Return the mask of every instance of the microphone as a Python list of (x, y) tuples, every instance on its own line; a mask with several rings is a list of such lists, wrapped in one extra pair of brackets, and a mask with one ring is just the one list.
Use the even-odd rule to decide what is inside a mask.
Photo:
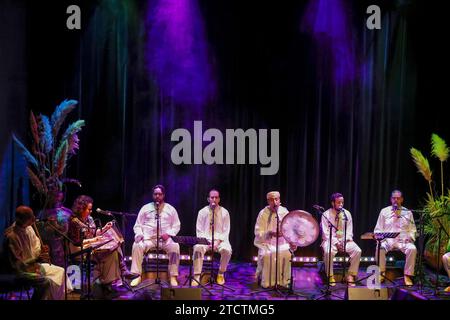
[(324, 208), (318, 205), (313, 205), (313, 209), (314, 208), (319, 211), (323, 212), (326, 210)]
[(97, 207), (96, 212), (104, 215), (110, 216), (112, 215), (110, 211), (103, 210), (99, 208), (98, 209)]

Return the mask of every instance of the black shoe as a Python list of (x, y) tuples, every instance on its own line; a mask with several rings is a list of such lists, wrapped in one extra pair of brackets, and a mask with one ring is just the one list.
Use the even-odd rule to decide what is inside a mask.
[(136, 274), (131, 272), (127, 270), (123, 272), (122, 273), (122, 277), (128, 280), (132, 280), (139, 277), (139, 274)]

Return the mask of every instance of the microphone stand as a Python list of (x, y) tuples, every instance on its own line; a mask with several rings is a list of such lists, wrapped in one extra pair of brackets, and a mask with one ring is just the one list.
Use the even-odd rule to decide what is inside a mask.
[(347, 228), (348, 218), (345, 212), (345, 209), (343, 208), (342, 207), (341, 212), (343, 212), (345, 224), (344, 227), (344, 239), (343, 250), (344, 256), (343, 267), (343, 271), (342, 276), (341, 283), (345, 283), (348, 287), (348, 284), (346, 280), (345, 281), (346, 267), (346, 245), (347, 241), (346, 237), (347, 233)]
[[(161, 289), (163, 286), (163, 281), (160, 280), (159, 275), (159, 250), (160, 228), (160, 222), (159, 203), (155, 201), (155, 206), (156, 212), (155, 216), (156, 222), (156, 237), (157, 235), (156, 242), (156, 278), (154, 282), (152, 282), (136, 286), (135, 288), (131, 287), (132, 291), (132, 292), (136, 292), (148, 287), (155, 285), (159, 286)], [(164, 281), (164, 284), (168, 285), (168, 283)]]
[(52, 229), (59, 235), (63, 237), (63, 241), (64, 261), (64, 275), (65, 275), (64, 279), (65, 283), (64, 282), (65, 294), (65, 300), (67, 300), (67, 251), (67, 247), (69, 242), (73, 244), (75, 244), (64, 232), (60, 231), (57, 227), (50, 223), (46, 223), (49, 221), (44, 221), (44, 223)]
[(327, 283), (326, 288), (324, 291), (322, 290), (323, 294), (315, 299), (313, 300), (320, 300), (323, 298), (329, 298), (330, 296), (343, 300), (343, 298), (335, 294), (333, 294), (330, 288), (330, 280), (331, 264), (334, 262), (331, 259), (332, 233), (333, 227), (337, 232), (337, 229), (324, 214), (325, 213), (320, 211), (320, 215), (325, 218), (328, 222), (329, 228), (329, 244), (328, 248), (329, 248), (328, 252)]
[[(251, 293), (251, 294), (255, 293), (270, 292), (272, 291), (277, 293), (285, 297), (288, 295), (283, 292), (280, 290), (284, 290), (288, 289), (278, 284), (278, 274), (279, 252), (279, 223), (278, 208), (277, 206), (274, 210), (276, 217), (276, 238), (275, 259), (275, 285), (271, 288), (269, 288), (252, 292)], [(292, 279), (292, 275), (291, 273), (291, 277)]]
[(216, 280), (213, 271), (214, 259), (213, 261), (214, 253), (214, 247), (215, 219), (215, 210), (216, 206), (210, 207), (211, 209), (212, 214), (211, 223), (211, 232), (212, 248), (210, 256), (211, 261), (210, 266), (210, 273), (209, 284), (211, 288), (214, 284), (218, 285), (224, 289), (226, 289), (234, 292), (235, 290), (225, 285), (219, 284)]

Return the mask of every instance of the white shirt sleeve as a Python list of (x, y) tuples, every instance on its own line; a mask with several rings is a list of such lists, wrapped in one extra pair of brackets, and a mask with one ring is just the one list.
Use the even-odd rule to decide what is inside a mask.
[(176, 236), (180, 230), (181, 224), (179, 219), (178, 214), (175, 208), (173, 207), (172, 206), (171, 215), (171, 224), (170, 229), (166, 231), (167, 234), (171, 236)]
[(134, 226), (133, 228), (135, 235), (142, 235), (143, 237), (144, 233), (143, 228), (142, 228), (144, 224), (144, 218), (147, 206), (148, 205), (144, 205), (140, 210)]

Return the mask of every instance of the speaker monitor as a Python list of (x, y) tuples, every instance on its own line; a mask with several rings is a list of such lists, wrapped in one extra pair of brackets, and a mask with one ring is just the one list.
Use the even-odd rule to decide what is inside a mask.
[(161, 299), (164, 300), (202, 300), (201, 289), (202, 288), (162, 288), (161, 291)]
[(388, 300), (388, 289), (386, 288), (381, 288), (378, 290), (366, 288), (351, 288), (349, 287), (346, 293), (346, 299), (349, 300)]

